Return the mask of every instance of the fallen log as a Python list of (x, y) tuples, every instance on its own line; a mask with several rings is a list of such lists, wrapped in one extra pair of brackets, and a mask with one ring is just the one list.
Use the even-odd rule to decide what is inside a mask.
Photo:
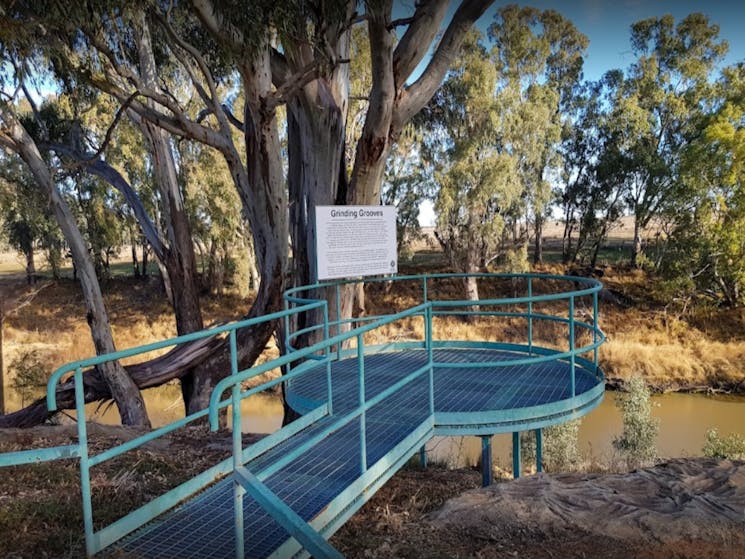
[[(173, 379), (179, 379), (195, 366), (202, 363), (226, 346), (224, 337), (214, 336), (178, 346), (163, 355), (141, 363), (127, 365), (125, 369), (140, 390), (159, 386)], [(47, 405), (47, 398), (43, 396), (24, 408), (5, 415), (0, 415), (0, 428), (26, 428), (42, 424), (58, 412), (49, 412)], [(112, 395), (98, 367), (94, 367), (83, 372), (85, 403), (110, 400)], [(56, 390), (57, 410), (75, 409), (75, 395), (74, 380), (71, 374), (70, 377), (59, 384)]]

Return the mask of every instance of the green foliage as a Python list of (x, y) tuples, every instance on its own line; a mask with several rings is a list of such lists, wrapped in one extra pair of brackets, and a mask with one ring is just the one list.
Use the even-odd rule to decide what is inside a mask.
[(618, 398), (617, 404), (622, 412), (623, 422), (623, 431), (620, 437), (614, 439), (613, 444), (625, 457), (628, 467), (633, 469), (653, 463), (657, 457), (656, 450), (656, 439), (659, 428), (659, 420), (651, 416), (652, 409), (651, 394), (643, 378), (639, 376), (633, 376), (626, 385), (627, 391)]
[(581, 420), (577, 419), (572, 421), (549, 427), (544, 430), (544, 466), (547, 471), (570, 471), (578, 469), (582, 462), (582, 458), (579, 448), (579, 431), (581, 424)]
[[(560, 424), (543, 428), (543, 466), (545, 472), (565, 472), (578, 470), (582, 463), (582, 457), (579, 448), (579, 431), (581, 424), (581, 420), (577, 419)], [(521, 433), (521, 455), (523, 462), (523, 467), (528, 468), (534, 466), (536, 458), (535, 435), (533, 431)]]
[(0, 225), (10, 246), (32, 260), (36, 250), (43, 250), (55, 276), (57, 276), (61, 259), (62, 237), (60, 230), (49, 210), (45, 200), (25, 166), (18, 160), (2, 158), (0, 162)]
[(671, 15), (646, 19), (633, 25), (631, 40), (636, 60), (618, 83), (613, 113), (617, 139), (615, 143), (622, 164), (618, 167), (617, 179), (624, 184), (625, 201), (635, 220), (636, 229), (633, 261), (640, 254), (642, 230), (677, 202), (683, 185), (678, 176), (681, 159), (692, 138), (697, 138), (704, 109), (711, 102), (711, 89), (708, 82), (709, 75), (726, 52), (727, 43), (718, 39), (718, 26), (710, 24), (703, 14), (691, 14), (676, 24)]
[(51, 371), (48, 362), (38, 350), (29, 350), (22, 353), (9, 364), (9, 371), (12, 378), (10, 385), (20, 396), (22, 405), (23, 405), (43, 395)]
[(745, 289), (745, 245), (742, 241), (742, 232), (745, 228), (745, 125), (745, 67), (739, 66), (726, 70), (718, 85), (718, 90), (722, 97), (719, 107), (701, 122), (701, 133), (687, 146), (681, 166), (681, 177), (684, 187), (673, 214), (675, 225), (671, 232), (661, 267), (662, 273), (668, 278), (688, 277), (699, 291), (712, 294), (729, 306), (736, 306), (742, 303)]
[(711, 458), (738, 460), (745, 460), (745, 437), (737, 433), (732, 433), (724, 437), (720, 436), (717, 428), (712, 428), (707, 431), (706, 436), (706, 441), (702, 449), (704, 456)]

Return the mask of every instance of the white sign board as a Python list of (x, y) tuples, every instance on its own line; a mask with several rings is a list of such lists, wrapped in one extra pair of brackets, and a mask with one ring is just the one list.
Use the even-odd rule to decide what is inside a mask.
[(396, 207), (392, 206), (316, 206), (316, 237), (318, 280), (332, 279), (397, 273)]

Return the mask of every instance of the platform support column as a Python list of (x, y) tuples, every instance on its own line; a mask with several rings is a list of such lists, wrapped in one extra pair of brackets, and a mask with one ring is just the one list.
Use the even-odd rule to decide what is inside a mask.
[(481, 436), (482, 444), (482, 452), (481, 456), (482, 474), (482, 486), (486, 487), (492, 484), (493, 479), (492, 468), (492, 459), (491, 436)]
[(536, 472), (543, 472), (542, 457), (542, 429), (538, 428), (539, 429), (535, 429), (536, 453)]
[(513, 478), (517, 479), (520, 477), (521, 467), (521, 455), (520, 436), (520, 432), (512, 432), (513, 446)]
[(426, 448), (423, 444), (419, 451), (419, 455), (420, 465), (422, 469), (427, 469), (427, 463)]

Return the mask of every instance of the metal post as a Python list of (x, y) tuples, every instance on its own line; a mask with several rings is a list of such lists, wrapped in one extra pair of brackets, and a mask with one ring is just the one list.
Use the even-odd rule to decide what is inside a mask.
[(574, 317), (575, 311), (574, 300), (574, 296), (572, 295), (569, 300), (569, 351), (571, 352), (570, 363), (571, 385), (571, 396), (575, 397), (576, 393), (575, 378), (575, 363), (576, 359), (575, 354), (575, 322)]
[[(330, 349), (327, 343), (324, 348), (324, 356), (326, 361), (327, 391), (328, 413), (333, 414), (333, 401), (332, 378), (332, 370), (330, 358)], [(324, 340), (329, 340), (328, 307), (327, 301), (323, 306), (323, 315), (324, 325), (323, 330), (324, 336)]]
[[(341, 303), (340, 286), (338, 282), (335, 285), (336, 313), (336, 334), (337, 336), (341, 334)], [(337, 345), (337, 359), (341, 359), (342, 344), (340, 341)]]
[(529, 355), (533, 356), (532, 355), (533, 337), (533, 318), (532, 316), (533, 308), (532, 293), (533, 295), (532, 282), (533, 277), (528, 277), (528, 339), (528, 343)]
[(512, 432), (513, 444), (513, 478), (518, 479), (521, 474), (521, 455), (520, 436), (520, 432)]
[(419, 453), (420, 465), (422, 469), (427, 469), (427, 462), (426, 447), (423, 445), (420, 449)]
[(93, 516), (91, 495), (89, 451), (87, 437), (87, 428), (85, 414), (85, 394), (82, 369), (78, 366), (74, 373), (74, 385), (77, 421), (78, 441), (80, 452), (80, 467), (81, 491), (86, 547), (86, 555), (92, 557), (98, 550), (94, 540)]
[[(240, 383), (232, 386), (232, 431), (233, 463), (234, 473), (242, 466), (242, 437)], [(244, 528), (243, 497), (246, 491), (236, 478), (233, 482), (233, 491), (234, 521), (236, 558), (244, 558)], [(231, 370), (231, 375), (238, 375), (236, 330), (232, 329), (229, 335)]]
[(429, 407), (430, 415), (434, 415), (435, 411), (434, 400), (434, 373), (433, 358), (432, 335), (432, 307), (429, 303), (425, 310), (425, 344), (429, 368), (428, 382), (429, 384)]
[[(597, 345), (598, 335), (598, 293), (596, 290), (593, 294), (593, 343)], [(595, 372), (597, 375), (598, 367), (598, 347), (596, 346), (593, 351), (594, 356), (594, 360)]]
[(482, 487), (487, 487), (492, 484), (493, 479), (492, 468), (492, 459), (491, 436), (481, 436), (482, 446), (481, 462), (482, 468)]
[[(366, 398), (365, 393), (364, 355), (363, 334), (357, 334), (358, 371), (359, 390), (358, 397), (358, 404), (360, 408), (364, 407)], [(367, 469), (366, 444), (366, 413), (364, 410), (360, 416), (360, 447), (361, 473), (365, 473)]]
[(539, 429), (535, 429), (536, 451), (536, 472), (543, 472), (542, 455), (542, 429), (538, 428)]

